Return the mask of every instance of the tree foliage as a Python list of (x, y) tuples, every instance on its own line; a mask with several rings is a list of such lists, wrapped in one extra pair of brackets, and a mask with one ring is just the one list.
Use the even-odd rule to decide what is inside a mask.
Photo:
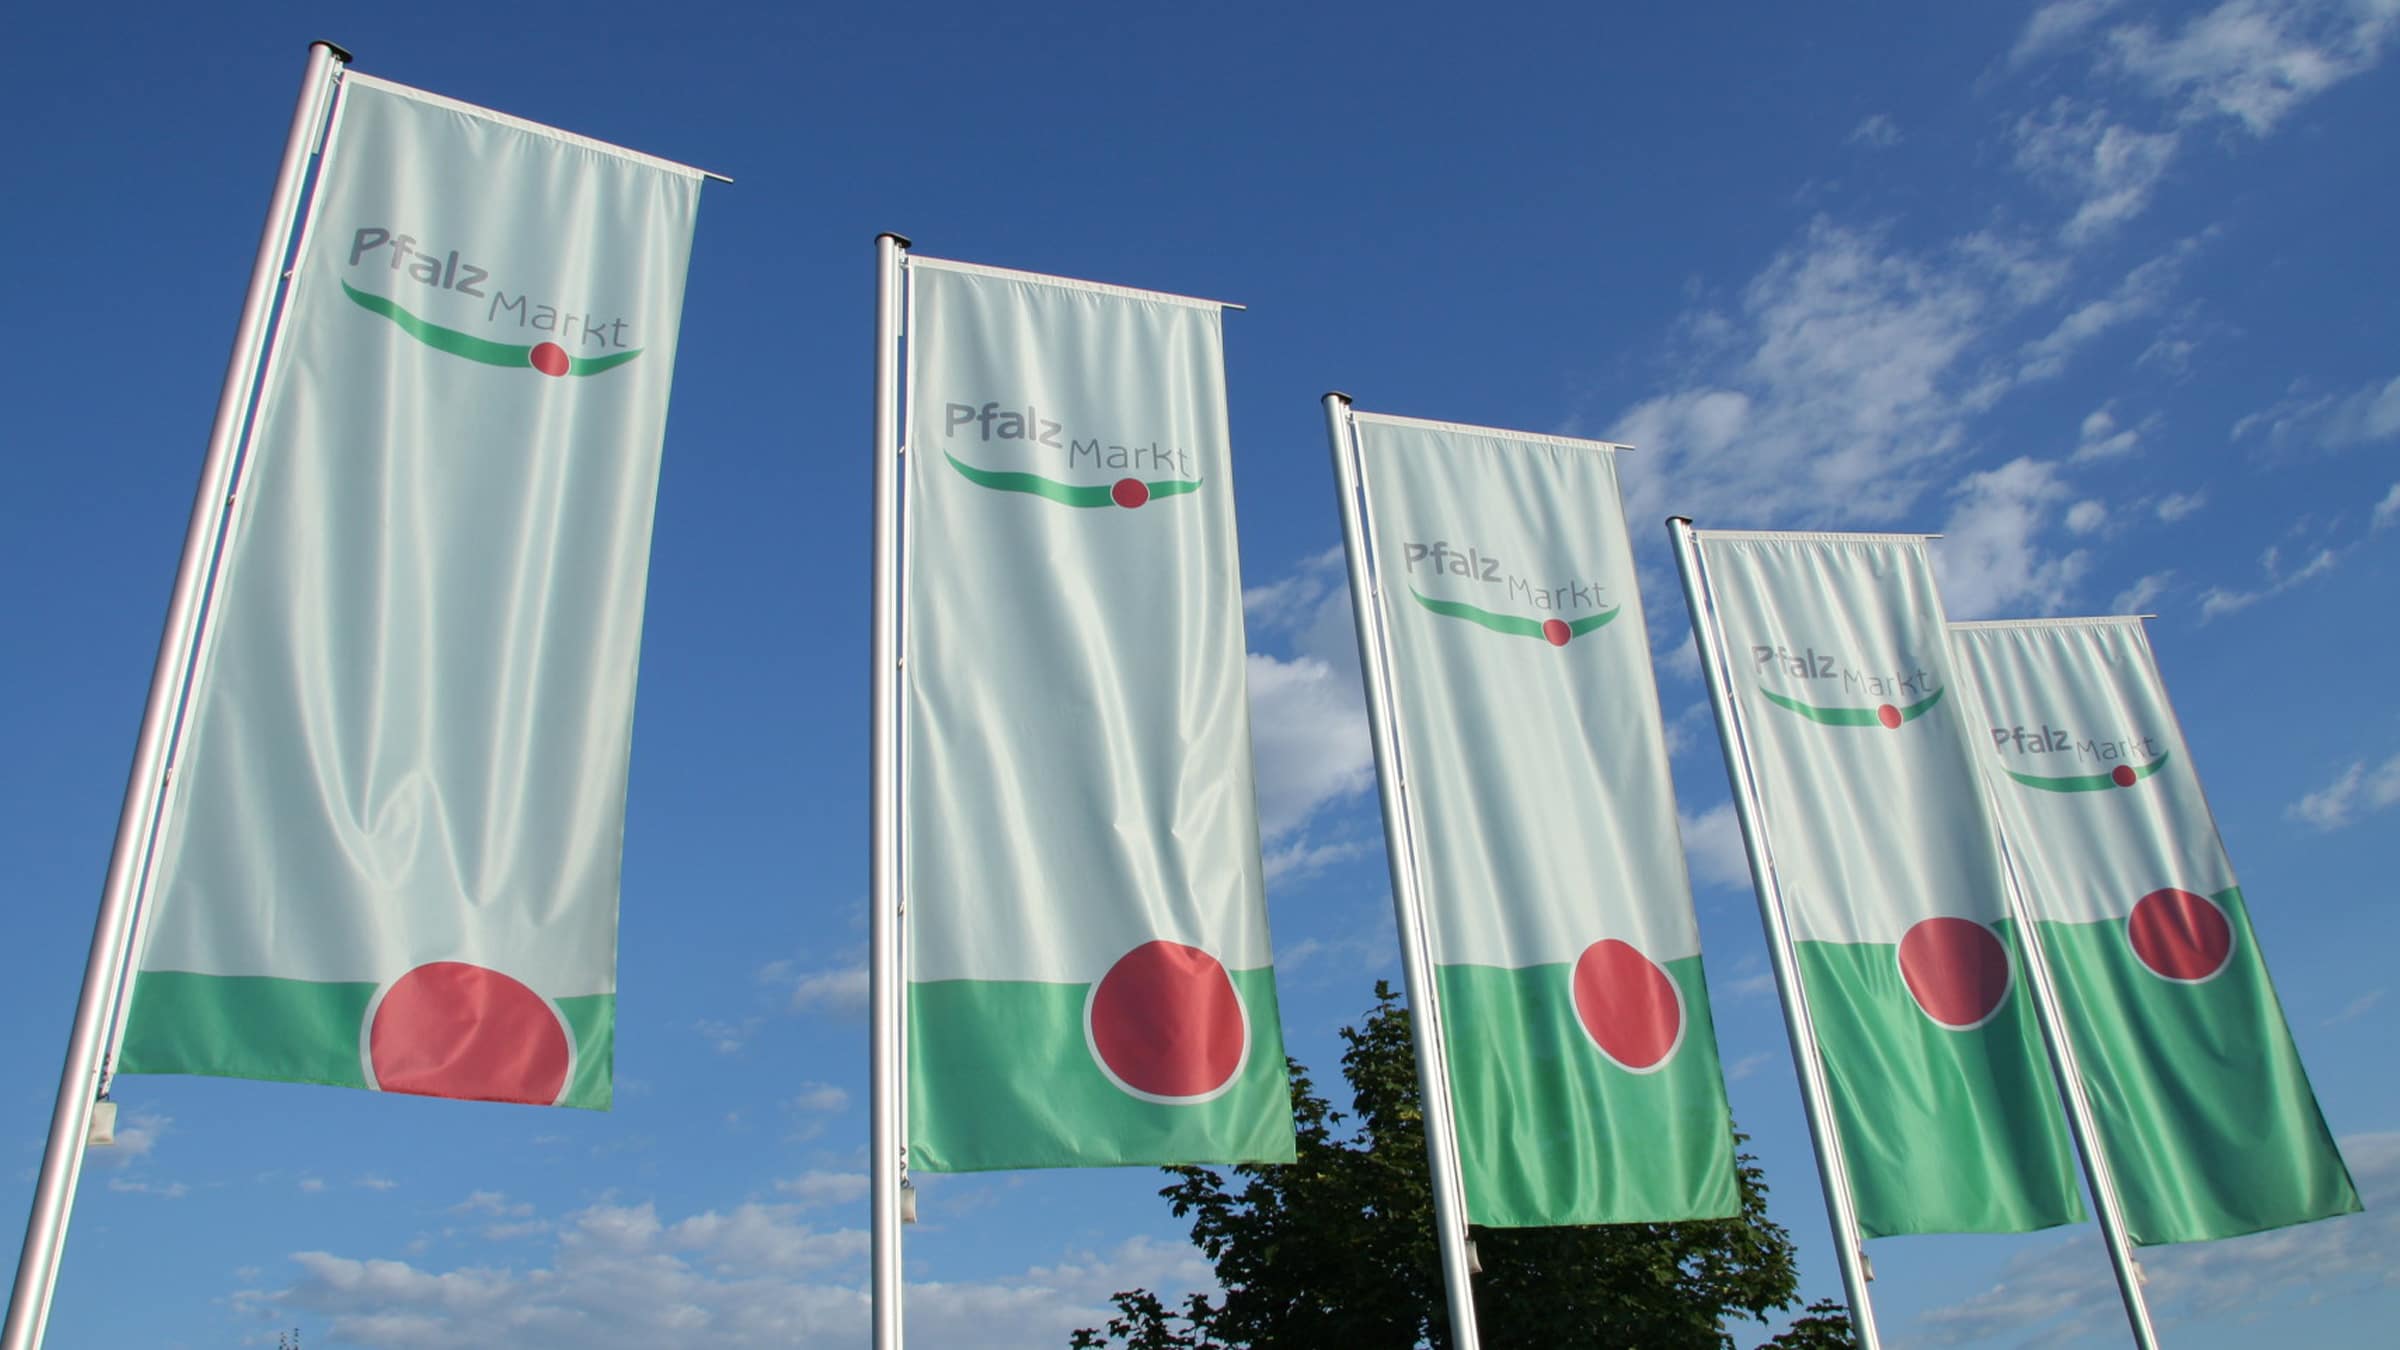
[[(1193, 1295), (1174, 1308), (1146, 1289), (1121, 1292), (1108, 1324), (1074, 1333), (1075, 1350), (1412, 1350), (1450, 1346), (1408, 1013), (1386, 983), (1377, 983), (1375, 1004), (1361, 1027), (1344, 1029), (1343, 1071), (1355, 1099), (1350, 1117), (1331, 1108), (1296, 1061), (1290, 1065), (1298, 1160), (1290, 1165), (1240, 1165), (1227, 1175), (1197, 1166), (1165, 1169), (1177, 1180), (1161, 1191), (1215, 1269), (1221, 1295)], [(1654, 1350), (1733, 1350), (1737, 1343), (1726, 1323), (1761, 1322), (1798, 1304), (1797, 1273), (1790, 1236), (1766, 1216), (1764, 1175), (1746, 1154), (1738, 1159), (1741, 1214), (1728, 1220), (1565, 1228), (1473, 1230), (1481, 1271), (1474, 1283), (1481, 1338), (1491, 1346), (1626, 1346)], [(1840, 1304), (1820, 1301), (1768, 1344), (1782, 1350), (1828, 1350), (1855, 1344)]]

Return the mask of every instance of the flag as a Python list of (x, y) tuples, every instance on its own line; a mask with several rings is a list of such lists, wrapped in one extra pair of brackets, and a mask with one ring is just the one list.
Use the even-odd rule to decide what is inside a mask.
[(1738, 1212), (1731, 1134), (1630, 545), (1623, 524), (1612, 446), (1357, 413), (1355, 419), (1401, 762), (1419, 898), (1434, 969), (1470, 1219), (1491, 1226), (1542, 1226), (1731, 1217)]
[(910, 259), (902, 833), (910, 1163), (932, 1171), (1292, 1159), (1294, 1144), (1265, 912), (1246, 699), (1244, 642), (1218, 304), (921, 258)]
[(2009, 908), (1998, 842), (1984, 803), (1966, 703), (1955, 688), (1940, 605), (1922, 537), (1699, 531), (1696, 539), (1720, 630), (1739, 730), (1756, 781), (1757, 809), (1784, 903), (1807, 1011), (1817, 1035), (1862, 1234), (2029, 1231), (2082, 1218), (2074, 1164)]
[(632, 712), (657, 474), (700, 174), (359, 74), (345, 76), (230, 528), (162, 828), (119, 1068), (337, 1084), (435, 1096), (606, 1107), (611, 1097), (617, 899)]
[(2145, 1244), (2221, 1238), (2356, 1211), (2361, 1205), (2312, 1092), (2253, 934), (2247, 909), (2138, 618), (1957, 624), (1950, 630), (1960, 669), (1974, 692), (1980, 756), (2031, 916), (2037, 924), (2132, 1240)]

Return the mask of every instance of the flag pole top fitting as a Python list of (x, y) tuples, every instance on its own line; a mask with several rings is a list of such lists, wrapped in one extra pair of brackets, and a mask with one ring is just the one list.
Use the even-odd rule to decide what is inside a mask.
[(324, 46), (336, 62), (346, 65), (353, 61), (353, 55), (349, 50), (330, 40), (319, 39), (311, 43), (312, 47)]
[(1689, 527), (1693, 522), (1689, 516), (1674, 515), (1667, 518), (1666, 523), (1670, 525), (1681, 524)]
[(913, 247), (913, 241), (907, 237), (896, 232), (886, 231), (880, 233), (875, 237), (878, 241), (889, 238), (895, 242), (899, 248), (906, 249)]
[(1354, 401), (1351, 395), (1344, 391), (1338, 390), (1329, 390), (1323, 397), (1338, 399), (1345, 405), (1351, 405)]

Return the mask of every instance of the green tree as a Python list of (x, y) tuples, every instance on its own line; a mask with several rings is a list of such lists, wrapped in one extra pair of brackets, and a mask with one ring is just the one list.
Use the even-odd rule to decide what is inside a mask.
[[(1075, 1350), (1447, 1350), (1450, 1340), (1424, 1148), (1423, 1122), (1408, 1015), (1387, 983), (1377, 983), (1375, 1004), (1361, 1027), (1344, 1029), (1343, 1071), (1354, 1097), (1354, 1119), (1332, 1109), (1297, 1063), (1290, 1064), (1298, 1160), (1292, 1165), (1240, 1165), (1226, 1175), (1196, 1166), (1165, 1169), (1177, 1180), (1161, 1192), (1215, 1268), (1220, 1296), (1192, 1295), (1173, 1309), (1147, 1289), (1120, 1292), (1108, 1324), (1074, 1333)], [(1761, 1322), (1798, 1304), (1797, 1271), (1789, 1234), (1765, 1215), (1765, 1181), (1753, 1158), (1738, 1158), (1741, 1214), (1728, 1220), (1564, 1228), (1475, 1230), (1477, 1318), (1485, 1343), (1497, 1347), (1640, 1347), (1644, 1350), (1732, 1350), (1738, 1344), (1726, 1323)], [(1784, 1350), (1830, 1350), (1855, 1344), (1840, 1304), (1819, 1301), (1767, 1345)]]

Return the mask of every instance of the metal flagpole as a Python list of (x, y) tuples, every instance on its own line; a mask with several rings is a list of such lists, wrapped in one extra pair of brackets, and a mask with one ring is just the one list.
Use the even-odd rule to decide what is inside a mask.
[(1479, 1336), (1474, 1306), (1463, 1179), (1459, 1163), (1438, 994), (1422, 923), (1413, 845), (1404, 803), (1407, 786), (1391, 710), (1390, 678), (1363, 513), (1355, 428), (1349, 397), (1336, 391), (1323, 397), (1336, 477), (1370, 731), (1373, 741), (1405, 981), (1411, 1009), (1438, 1238), (1446, 1285), (1453, 1350), (1479, 1350)]
[(901, 1200), (905, 1184), (903, 971), (900, 953), (900, 722), (897, 702), (900, 652), (900, 343), (902, 336), (902, 269), (908, 239), (887, 232), (876, 237), (877, 275), (876, 346), (874, 359), (870, 801), (871, 1075), (871, 1302), (874, 1350), (901, 1350), (902, 1336)]
[(170, 737), (181, 715), (189, 660), (227, 504), (226, 488), (239, 453), (307, 171), (335, 79), (349, 54), (327, 42), (311, 45), (302, 87), (272, 195), (201, 472), (131, 765), (45, 1150), (0, 1343), (0, 1350), (35, 1350), (42, 1342), (101, 1078), (109, 1015), (129, 957), (126, 947), (136, 883), (149, 850)]
[[(2121, 1199), (2096, 1127), (2039, 934), (2026, 901), (2006, 836), (2001, 834), (2002, 854), (2010, 909), (2027, 943), (2026, 963), (2051, 1064), (2064, 1092), (2072, 1134), (2090, 1181), (2100, 1225), (2136, 1346), (2141, 1350), (2157, 1350), (2158, 1342), (2140, 1286), (2142, 1276), (2124, 1227)], [(1997, 813), (1986, 784), (1985, 807), (1997, 823)]]
[(1823, 1195), (1833, 1225), (1838, 1257), (1855, 1336), (1862, 1350), (1881, 1350), (1867, 1286), (1869, 1281), (1844, 1154), (1833, 1116), (1818, 1045), (1794, 958), (1780, 889), (1758, 812), (1754, 780), (1722, 658), (1723, 642), (1710, 613), (1694, 528), (1689, 518), (1673, 517), (1667, 521), (1722, 744), (1734, 802), (1756, 890), (1801, 1091), (1816, 1152)]

